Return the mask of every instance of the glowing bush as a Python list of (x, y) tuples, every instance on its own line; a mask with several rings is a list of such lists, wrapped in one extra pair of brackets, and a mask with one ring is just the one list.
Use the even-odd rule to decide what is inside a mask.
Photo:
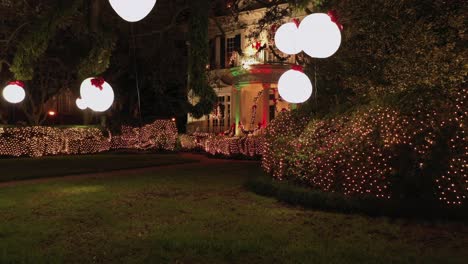
[(278, 179), (287, 179), (301, 182), (312, 188), (327, 192), (336, 192), (351, 196), (371, 196), (384, 199), (399, 198), (432, 200), (437, 199), (448, 205), (460, 205), (466, 202), (468, 195), (468, 178), (467, 174), (468, 156), (468, 143), (465, 129), (468, 122), (466, 109), (467, 91), (458, 94), (455, 103), (442, 105), (443, 111), (432, 109), (423, 105), (413, 105), (411, 110), (404, 113), (396, 107), (382, 106), (375, 106), (363, 108), (351, 114), (338, 117), (312, 120), (305, 128), (301, 128), (301, 121), (292, 114), (287, 113), (273, 121), (267, 132), (263, 162), (264, 169)]
[(113, 149), (147, 149), (166, 150), (171, 151), (175, 149), (177, 137), (177, 129), (174, 122), (167, 120), (159, 120), (152, 123), (141, 128), (122, 127), (122, 136), (112, 136), (109, 132), (104, 133), (99, 128), (66, 128), (44, 127), (37, 126), (33, 127), (10, 127), (0, 128), (0, 156), (12, 156), (17, 157), (21, 156), (36, 157), (51, 155), (67, 154), (89, 154), (103, 152)]

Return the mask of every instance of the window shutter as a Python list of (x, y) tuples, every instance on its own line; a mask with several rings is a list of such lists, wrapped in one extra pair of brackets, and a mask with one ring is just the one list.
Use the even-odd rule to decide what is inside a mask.
[(209, 43), (210, 49), (209, 59), (210, 63), (210, 69), (212, 70), (216, 69), (216, 39), (210, 39)]
[(226, 58), (226, 38), (224, 36), (221, 38), (220, 53), (221, 67), (222, 69), (226, 68), (226, 61), (230, 58)]
[(236, 51), (240, 54), (242, 53), (241, 44), (241, 35), (239, 34), (235, 36), (234, 44), (235, 46), (235, 51)]

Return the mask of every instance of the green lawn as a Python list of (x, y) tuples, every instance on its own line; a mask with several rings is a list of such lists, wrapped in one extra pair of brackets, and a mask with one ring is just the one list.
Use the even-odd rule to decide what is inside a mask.
[(37, 158), (0, 159), (0, 182), (19, 180), (42, 178), (47, 177), (62, 176), (75, 174), (101, 172), (112, 170), (138, 168), (176, 164), (185, 163), (195, 161), (186, 158), (182, 158), (175, 154), (138, 154), (138, 155), (127, 153), (104, 153), (93, 155), (61, 156), (52, 156)]
[[(187, 164), (176, 167), (162, 167), (150, 173), (81, 179), (55, 179), (48, 182), (25, 184), (0, 188), (0, 263), (211, 263), (458, 263), (465, 263), (468, 258), (468, 227), (460, 223), (418, 223), (406, 220), (395, 220), (322, 212), (290, 207), (269, 198), (258, 196), (245, 190), (242, 186), (248, 178), (262, 173), (258, 163), (220, 161), (212, 164), (200, 163)], [(54, 165), (60, 167), (60, 162)]]

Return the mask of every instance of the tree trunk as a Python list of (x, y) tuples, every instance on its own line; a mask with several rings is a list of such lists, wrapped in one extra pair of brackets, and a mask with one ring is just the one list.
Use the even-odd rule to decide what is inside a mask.
[[(94, 35), (99, 34), (100, 29), (101, 25), (101, 12), (103, 4), (103, 0), (89, 0), (89, 31), (91, 32), (90, 37), (90, 42), (93, 43), (94, 41)], [(91, 110), (86, 110), (84, 111), (83, 112), (83, 124), (85, 125), (89, 125), (93, 119)]]

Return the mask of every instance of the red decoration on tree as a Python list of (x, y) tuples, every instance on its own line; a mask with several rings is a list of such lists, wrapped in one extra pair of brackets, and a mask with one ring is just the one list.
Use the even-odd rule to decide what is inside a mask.
[(24, 88), (25, 86), (24, 82), (20, 81), (11, 81), (13, 82), (9, 82), (8, 85), (16, 85), (21, 87)]
[(273, 34), (273, 36), (276, 32), (278, 28), (278, 25), (277, 24), (273, 24), (271, 27), (271, 31)]
[(292, 20), (293, 22), (294, 23), (295, 23), (298, 28), (300, 24), (300, 23), (299, 19), (296, 18)]
[(91, 79), (91, 84), (96, 87), (100, 89), (101, 91), (103, 90), (103, 86), (105, 82), (106, 81), (102, 78), (100, 77), (96, 77), (98, 78)]
[(261, 47), (261, 42), (256, 42), (255, 49), (259, 50)]
[(304, 72), (303, 67), (304, 66), (298, 65), (293, 65), (292, 64), (291, 69), (297, 71)]
[(343, 25), (339, 22), (339, 18), (337, 12), (335, 10), (331, 10), (327, 13), (328, 15), (331, 19), (331, 21), (335, 23), (342, 32), (343, 29)]

